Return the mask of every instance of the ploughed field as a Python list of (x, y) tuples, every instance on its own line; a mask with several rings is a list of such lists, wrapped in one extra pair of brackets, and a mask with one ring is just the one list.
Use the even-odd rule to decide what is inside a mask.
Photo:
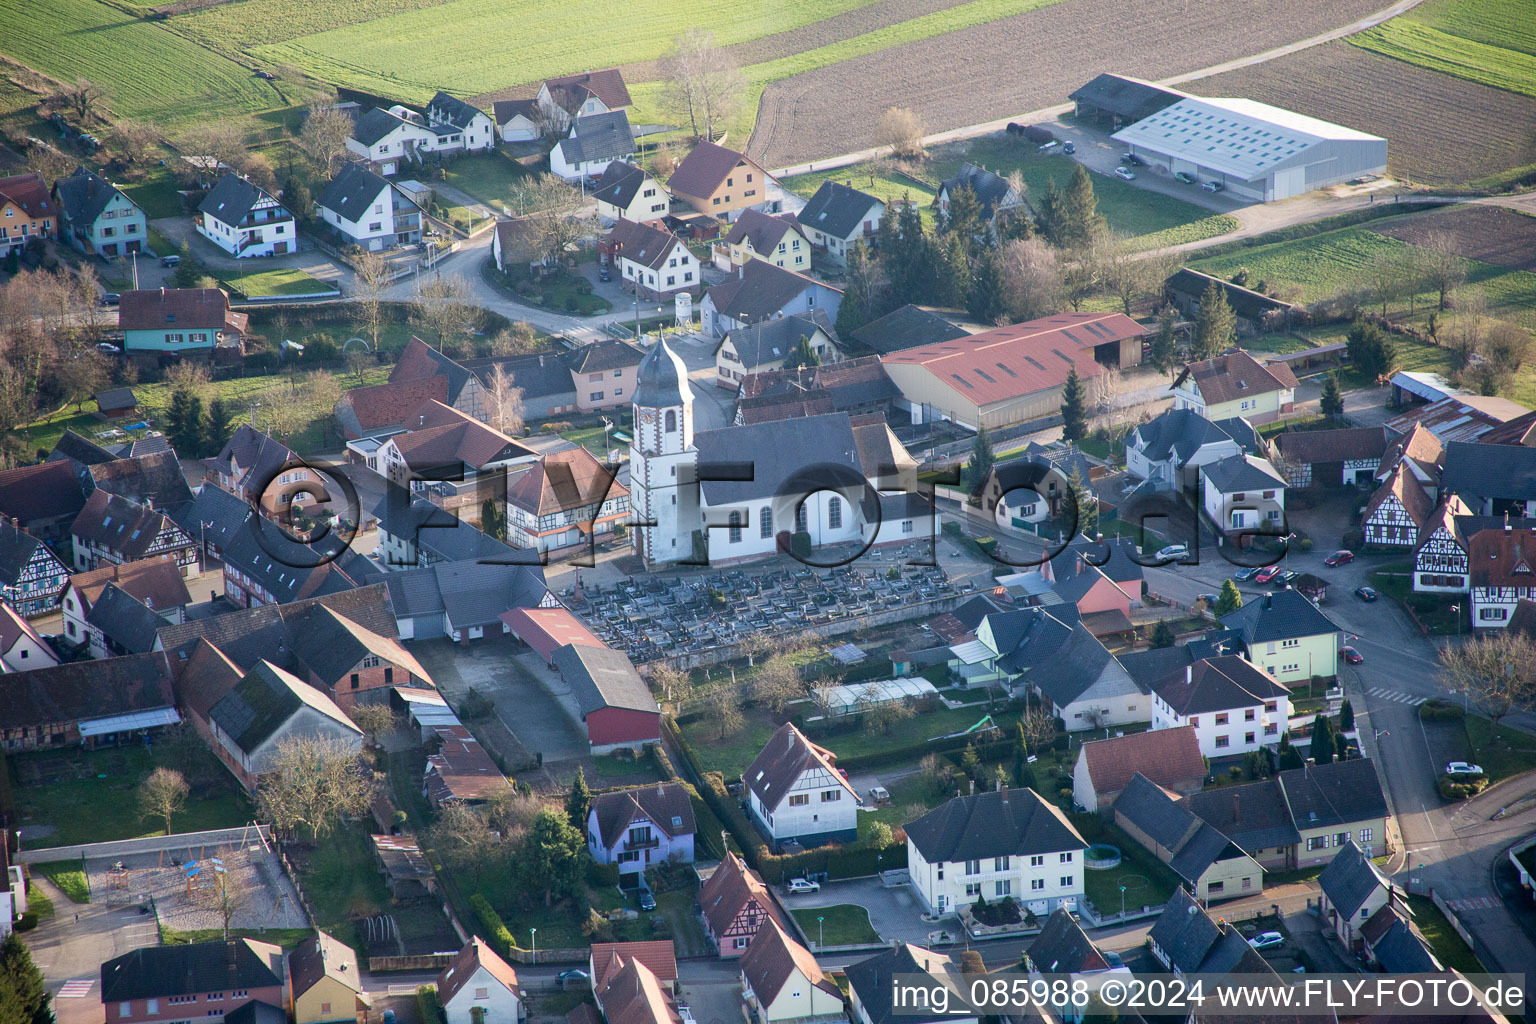
[(1447, 238), (1455, 252), (1464, 258), (1513, 270), (1536, 271), (1536, 218), (1503, 207), (1467, 205), (1447, 208), (1416, 217), (1393, 219), (1373, 228), (1377, 233), (1415, 245), (1424, 245), (1433, 235)]

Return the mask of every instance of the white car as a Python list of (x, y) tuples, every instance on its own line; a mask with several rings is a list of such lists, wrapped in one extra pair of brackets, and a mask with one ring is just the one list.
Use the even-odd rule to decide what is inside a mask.
[(1445, 775), (1460, 775), (1479, 776), (1485, 773), (1479, 765), (1458, 761), (1447, 762), (1445, 769)]
[(890, 798), (888, 790), (882, 786), (875, 786), (870, 788), (869, 795), (872, 801), (876, 803), (887, 802)]
[(1136, 174), (1127, 167), (1121, 166), (1116, 168), (1114, 173), (1120, 178), (1127, 181), (1136, 179)]
[(1181, 544), (1174, 544), (1165, 547), (1156, 552), (1154, 557), (1159, 560), (1173, 559), (1186, 557), (1189, 553), (1187, 545)]
[(1037, 147), (1037, 152), (1045, 153), (1046, 152), (1050, 152), (1057, 148), (1060, 144), (1058, 140), (1053, 140)]
[(795, 894), (812, 893), (819, 892), (820, 887), (819, 883), (803, 878), (791, 879), (787, 884), (788, 893)]
[(1261, 950), (1280, 947), (1284, 941), (1283, 937), (1279, 932), (1270, 931), (1261, 933), (1248, 940), (1251, 947), (1257, 950)]

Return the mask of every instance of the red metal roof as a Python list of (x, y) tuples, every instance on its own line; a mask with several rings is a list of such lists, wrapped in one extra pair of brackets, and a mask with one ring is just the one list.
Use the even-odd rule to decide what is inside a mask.
[(516, 608), (501, 614), (500, 619), (512, 629), (513, 634), (533, 648), (546, 662), (550, 661), (554, 651), (567, 644), (602, 648), (608, 646), (595, 636), (566, 608)]

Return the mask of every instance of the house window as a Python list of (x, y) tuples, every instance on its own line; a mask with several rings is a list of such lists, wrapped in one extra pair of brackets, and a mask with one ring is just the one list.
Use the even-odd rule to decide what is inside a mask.
[(1242, 889), (1246, 891), (1252, 888), (1252, 877), (1244, 877), (1242, 880)]
[(596, 402), (602, 401), (604, 398), (604, 392), (599, 391), (589, 393), (589, 401)]
[(1308, 837), (1306, 843), (1306, 850), (1311, 851), (1321, 849), (1326, 849), (1328, 844), (1328, 836), (1316, 836)]
[(1252, 709), (1247, 709), (1244, 713), (1244, 721), (1254, 721), (1256, 718), (1256, 712)]
[(839, 789), (834, 789), (821, 792), (821, 798), (822, 802), (835, 802), (841, 800), (842, 791)]
[(1194, 727), (1199, 727), (1199, 716), (1193, 716), (1190, 720), (1190, 725)]
[(1005, 871), (1009, 869), (1009, 862), (1010, 858), (1008, 856), (994, 857), (994, 871)]
[(389, 684), (393, 682), (393, 667), (386, 667), (384, 670), (384, 680), (385, 684)]
[(1059, 854), (1059, 863), (1072, 863), (1074, 859), (1074, 854), (1071, 852), (1067, 852)]
[[(321, 1014), (329, 1014), (331, 1011), (331, 1005), (328, 1001), (321, 1004)], [(477, 990), (477, 994), (479, 992), (485, 990)]]
[(1062, 888), (1071, 888), (1075, 882), (1071, 876), (1061, 876), (1059, 883)]
[(828, 524), (830, 529), (840, 529), (842, 526), (842, 503), (839, 497), (835, 496), (829, 499), (828, 506)]
[(1002, 880), (995, 883), (995, 895), (1001, 897), (1011, 895), (1011, 880)]
[(746, 937), (739, 936), (734, 939), (734, 948), (739, 950), (747, 947), (749, 939)]
[(1217, 894), (1222, 892), (1224, 888), (1224, 882), (1220, 881), (1215, 881), (1208, 883), (1208, 894)]
[(1032, 855), (1030, 858), (1030, 867), (1043, 867), (1044, 861), (1043, 855)]
[(974, 875), (980, 873), (980, 864), (979, 860), (969, 860), (965, 862), (965, 875)]
[(1215, 724), (1219, 726), (1228, 724), (1229, 718), (1228, 713), (1218, 713), (1215, 717)]
[(1214, 745), (1217, 748), (1227, 748), (1230, 742), (1229, 737), (1225, 736), (1217, 736)]
[(808, 804), (809, 799), (808, 794), (792, 794), (789, 799), (789, 806), (803, 806)]
[(965, 896), (973, 898), (979, 896), (981, 892), (981, 887), (980, 883), (968, 883), (965, 887)]
[(1289, 639), (1287, 640), (1282, 640), (1280, 647), (1283, 649), (1299, 647), (1299, 639)]
[(350, 677), (350, 688), (355, 690), (359, 688), (360, 681), (360, 677), (358, 673), (352, 673)]
[(1043, 879), (1031, 879), (1031, 890), (1040, 890), (1045, 887), (1045, 883)]
[(1264, 734), (1267, 736), (1277, 734), (1277, 725), (1272, 723), (1266, 725), (1264, 728)]
[(742, 517), (741, 512), (737, 510), (733, 510), (729, 515), (729, 542), (734, 544), (740, 542), (742, 538)]
[(1255, 741), (1255, 733), (1251, 732), (1247, 732), (1245, 735), (1245, 744), (1252, 745)]
[(132, 1008), (130, 1002), (125, 1001), (119, 1003), (119, 1017), (126, 1017), (131, 1016)]
[(1274, 713), (1277, 709), (1277, 703), (1274, 701), (1269, 701), (1264, 704), (1264, 710), (1268, 713)]
[(762, 506), (759, 511), (759, 517), (760, 539), (769, 539), (772, 535), (772, 510), (770, 506)]
[(1333, 846), (1340, 847), (1350, 839), (1348, 831), (1335, 834)]
[(1359, 832), (1361, 846), (1367, 846), (1373, 842), (1373, 827), (1362, 828)]

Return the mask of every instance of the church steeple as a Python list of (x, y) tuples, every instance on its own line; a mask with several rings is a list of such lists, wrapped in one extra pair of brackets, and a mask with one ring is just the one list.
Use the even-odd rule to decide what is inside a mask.
[(677, 454), (693, 446), (693, 398), (686, 367), (681, 358), (662, 338), (639, 364), (633, 405), (636, 446), (645, 454)]
[(637, 518), (633, 538), (635, 550), (650, 565), (676, 561), (691, 555), (698, 504), (689, 483), (693, 478), (693, 464), (697, 454), (693, 446), (693, 397), (684, 362), (663, 338), (643, 359), (638, 367), (633, 398), (633, 430), (630, 453), (631, 506)]

